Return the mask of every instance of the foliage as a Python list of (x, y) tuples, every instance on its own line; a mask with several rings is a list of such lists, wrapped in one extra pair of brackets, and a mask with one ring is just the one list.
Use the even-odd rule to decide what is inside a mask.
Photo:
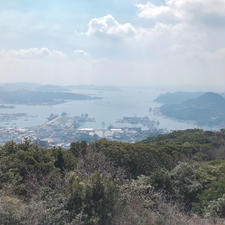
[(0, 148), (0, 225), (12, 225), (16, 224), (23, 225), (53, 225), (57, 224), (64, 225), (155, 225), (182, 224), (186, 225), (215, 224), (219, 218), (225, 218), (225, 160), (224, 156), (225, 148), (225, 130), (214, 132), (205, 132), (201, 130), (185, 130), (149, 138), (140, 143), (132, 144), (108, 141), (104, 139), (88, 144), (86, 142), (72, 143), (69, 150), (58, 148), (47, 149), (31, 143), (27, 140), (19, 144), (10, 141)]
[(75, 142), (71, 143), (70, 147), (70, 151), (72, 152), (75, 157), (85, 156), (84, 155), (86, 154), (87, 150), (87, 143), (84, 141), (80, 142), (79, 144), (79, 142)]
[(116, 142), (117, 141), (110, 142), (104, 139), (91, 144), (92, 149), (97, 152), (99, 152), (103, 154), (113, 162), (114, 162), (117, 167), (120, 167), (125, 169), (131, 177), (136, 177), (140, 175), (148, 175), (155, 170), (162, 167), (168, 168), (172, 168), (175, 164), (173, 157), (165, 151), (161, 151), (156, 148), (141, 144), (131, 144)]
[(67, 182), (68, 205), (67, 208), (74, 216), (82, 212), (85, 218), (82, 218), (87, 225), (98, 224), (111, 224), (112, 218), (113, 218), (114, 208), (116, 202), (117, 196), (117, 187), (115, 183), (112, 179), (103, 179), (100, 174), (94, 174), (88, 178), (84, 176), (72, 173), (68, 175)]
[(225, 195), (224, 193), (223, 197), (219, 198), (216, 200), (211, 201), (208, 206), (205, 210), (205, 216), (208, 217), (220, 217), (224, 218), (225, 216)]
[(47, 178), (52, 179), (56, 176), (60, 176), (59, 172), (65, 170), (69, 171), (75, 168), (76, 160), (72, 154), (61, 149), (45, 149), (33, 144), (26, 140), (25, 142), (17, 145), (12, 142), (7, 143), (0, 151), (1, 158), (0, 159), (0, 188), (7, 186), (14, 190), (14, 194), (18, 194), (23, 196), (27, 196), (29, 189), (29, 184), (27, 188), (26, 185), (30, 183), (32, 177), (37, 181), (36, 185), (43, 185)]
[(209, 131), (205, 131), (197, 129), (192, 129), (188, 130), (182, 131), (177, 131), (167, 134), (154, 137), (150, 137), (143, 141), (142, 143), (150, 146), (154, 146), (161, 147), (162, 150), (169, 147), (174, 149), (174, 152), (169, 152), (172, 154), (176, 153), (176, 154), (180, 153), (180, 159), (186, 159), (198, 161), (202, 161), (219, 159), (224, 158), (225, 154), (225, 134), (224, 130), (219, 131), (215, 132)]

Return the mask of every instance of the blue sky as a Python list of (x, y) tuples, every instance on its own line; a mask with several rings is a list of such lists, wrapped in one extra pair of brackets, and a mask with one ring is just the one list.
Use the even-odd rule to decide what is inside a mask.
[(158, 86), (173, 85), (191, 85), (223, 89), (223, 84), (225, 80), (225, 68), (224, 64), (225, 54), (225, 0), (126, 0), (46, 0), (0, 0), (0, 74), (1, 82), (34, 82), (63, 84), (136, 85), (153, 85)]
[[(54, 48), (57, 47), (68, 50), (72, 47), (82, 45), (77, 32), (83, 33), (86, 32), (88, 23), (93, 17), (101, 17), (110, 14), (112, 14), (117, 17), (120, 21), (135, 20), (135, 12), (136, 10), (134, 6), (135, 3), (131, 4), (132, 1), (122, 1), (124, 3), (119, 3), (120, 1), (107, 1), (97, 0), (93, 1), (89, 0), (65, 0), (67, 1), (59, 0), (39, 0), (35, 1), (31, 0), (7, 0), (9, 1), (0, 0), (0, 11), (6, 14), (4, 19), (9, 21), (8, 27), (14, 35), (10, 35), (11, 39), (7, 37), (7, 41), (1, 42), (1, 47), (10, 49), (14, 45), (23, 48), (41, 47), (46, 46)], [(52, 28), (52, 32), (44, 32), (44, 28), (51, 30)], [(15, 35), (17, 29), (22, 26), (22, 29)], [(70, 41), (73, 43), (68, 43), (68, 39)], [(79, 44), (75, 41), (79, 41)]]

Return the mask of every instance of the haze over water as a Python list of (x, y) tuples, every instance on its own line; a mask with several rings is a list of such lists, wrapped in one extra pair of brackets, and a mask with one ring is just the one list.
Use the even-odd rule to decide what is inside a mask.
[[(136, 116), (140, 117), (147, 116), (152, 120), (158, 120), (160, 123), (159, 128), (171, 130), (193, 128), (197, 127), (193, 123), (181, 122), (164, 117), (149, 111), (149, 107), (155, 108), (161, 106), (153, 100), (166, 90), (161, 89), (147, 88), (122, 88), (119, 90), (97, 90), (75, 89), (72, 92), (77, 93), (88, 94), (92, 96), (102, 97), (103, 99), (79, 101), (81, 100), (67, 102), (67, 103), (50, 106), (38, 106), (15, 105), (15, 109), (1, 109), (1, 113), (25, 113), (29, 116), (7, 123), (0, 123), (0, 126), (15, 127), (22, 128), (40, 125), (47, 121), (47, 119), (51, 113), (56, 114), (62, 114), (60, 113), (65, 112), (72, 116), (79, 116), (87, 113), (91, 117), (95, 118), (97, 122), (86, 123), (81, 126), (85, 128), (106, 128), (111, 125), (117, 127), (132, 126), (128, 124), (119, 124), (115, 122), (120, 119), (121, 119), (125, 116)], [(141, 127), (138, 124), (137, 127)]]

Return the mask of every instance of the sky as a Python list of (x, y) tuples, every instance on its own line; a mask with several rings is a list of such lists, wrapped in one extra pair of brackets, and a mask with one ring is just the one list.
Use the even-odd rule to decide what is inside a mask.
[(225, 0), (95, 0), (0, 0), (0, 82), (36, 82), (46, 84), (58, 84), (65, 85), (69, 84), (80, 85), (88, 84), (103, 85), (121, 85), (126, 86), (131, 85), (160, 86), (187, 86), (210, 87), (221, 90), (225, 90)]

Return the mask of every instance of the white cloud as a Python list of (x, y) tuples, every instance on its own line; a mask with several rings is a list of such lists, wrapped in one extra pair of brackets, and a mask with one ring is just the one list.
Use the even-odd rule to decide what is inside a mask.
[[(132, 17), (130, 8), (126, 10), (126, 15), (120, 15), (121, 19), (108, 15), (90, 20), (85, 36), (82, 29), (86, 24), (79, 24), (75, 27), (73, 21), (80, 21), (70, 17), (65, 23), (63, 17), (56, 21), (54, 17), (37, 12), (29, 11), (29, 13), (9, 11), (0, 13), (0, 42), (5, 50), (0, 50), (0, 75), (1, 81), (35, 81), (47, 82), (88, 84), (93, 83), (100, 84), (165, 84), (169, 85), (190, 83), (203, 85), (208, 84), (220, 85), (224, 79), (225, 35), (224, 29), (221, 25), (225, 17), (225, 0), (166, 0), (160, 5), (150, 3), (138, 4), (138, 17), (131, 22), (128, 17)], [(82, 13), (82, 21), (87, 22), (90, 15), (84, 18)], [(80, 47), (74, 50), (74, 43), (79, 43)], [(71, 48), (71, 54), (66, 54), (61, 51), (67, 51)], [(118, 0), (118, 8), (123, 3)], [(37, 46), (34, 48), (27, 48), (27, 46)], [(74, 28), (78, 33), (73, 34)], [(40, 48), (45, 45), (48, 48)], [(216, 30), (214, 24), (218, 25)], [(58, 52), (58, 48), (63, 50)]]
[(144, 28), (141, 35), (142, 43), (149, 43), (147, 48), (156, 49), (157, 53), (160, 52), (170, 58), (176, 58), (181, 57), (187, 61), (201, 60), (212, 60), (214, 64), (216, 60), (220, 62), (223, 57), (224, 50), (224, 41), (225, 35), (224, 31), (225, 23), (225, 0), (165, 0), (164, 4), (158, 5), (153, 4), (150, 2), (143, 4), (137, 4), (139, 18), (140, 17), (150, 21), (154, 21), (153, 27), (149, 28)]
[(88, 56), (89, 54), (85, 51), (81, 49), (77, 49), (73, 51), (74, 54), (78, 56)]
[(0, 50), (0, 55), (1, 57), (12, 58), (28, 59), (41, 58), (61, 58), (65, 57), (65, 54), (63, 52), (56, 50), (51, 50), (47, 48), (31, 48), (27, 49), (23, 49), (7, 50)]
[(95, 18), (90, 21), (88, 25), (88, 30), (86, 34), (88, 36), (96, 36), (102, 38), (117, 39), (121, 39), (132, 38), (136, 33), (136, 29), (129, 23), (121, 24), (111, 15), (106, 15), (106, 16), (99, 18)]
[(181, 10), (184, 12), (189, 12), (189, 14), (194, 13), (211, 15), (216, 16), (225, 16), (225, 1), (223, 0), (167, 0), (166, 3), (170, 8), (174, 8), (180, 10)]
[(225, 48), (221, 48), (219, 49), (218, 49), (214, 51), (207, 51), (203, 52), (198, 56), (206, 60), (213, 61), (211, 60), (222, 61), (224, 62), (225, 58)]
[(220, 23), (225, 24), (225, 0), (165, 0), (165, 3), (162, 5), (155, 5), (149, 2), (145, 4), (137, 4), (137, 7), (139, 10), (138, 16), (142, 18), (153, 19), (161, 19), (170, 20), (171, 18), (183, 21), (194, 21), (195, 23), (199, 22), (203, 23), (207, 25), (211, 25), (216, 23)]
[(155, 19), (160, 19), (158, 18), (165, 19), (170, 19), (174, 20), (183, 18), (182, 17), (182, 15), (178, 10), (167, 5), (157, 6), (149, 2), (146, 4), (138, 4), (137, 7), (139, 11), (138, 16), (142, 18)]
[[(128, 57), (146, 60), (147, 59), (153, 59), (155, 62), (161, 58), (165, 57), (174, 58), (181, 58), (194, 61), (195, 60), (205, 60), (206, 56), (218, 49), (223, 48), (224, 44), (223, 37), (215, 39), (215, 37), (214, 32), (210, 30), (212, 28), (195, 26), (195, 24), (184, 21), (182, 16), (183, 14), (179, 14), (177, 9), (176, 17), (177, 19), (176, 23), (170, 23), (160, 22), (157, 20), (153, 26), (147, 27), (135, 27), (131, 24), (128, 24), (135, 30), (129, 38), (122, 36), (116, 37), (125, 40), (114, 48), (114, 46), (109, 44), (107, 45), (106, 50), (111, 53), (119, 56), (124, 55)], [(101, 46), (104, 46), (108, 41), (105, 37), (113, 38), (117, 33), (115, 27), (123, 26), (113, 16), (106, 16), (101, 18), (91, 20), (89, 24), (89, 29), (87, 33), (90, 36), (98, 37), (101, 41)], [(220, 60), (219, 53), (217, 53), (215, 57), (207, 57), (216, 60)], [(176, 0), (167, 1), (168, 4), (178, 4)], [(168, 9), (159, 7), (159, 12), (162, 12)], [(151, 3), (147, 3), (148, 7), (153, 7)], [(158, 17), (156, 11), (153, 17)], [(219, 34), (218, 29), (215, 33)], [(109, 46), (111, 46), (110, 52), (109, 50)], [(216, 43), (213, 42), (216, 40)]]
[[(167, 0), (164, 5), (157, 6), (150, 3), (138, 5), (139, 13), (139, 17), (154, 20), (154, 22), (146, 23), (137, 27), (130, 23), (126, 23), (131, 27), (133, 32), (118, 32), (118, 27), (125, 28), (123, 24), (110, 15), (100, 18), (95, 18), (89, 22), (87, 35), (96, 37), (101, 40), (100, 45), (103, 49), (106, 45), (106, 53), (105, 58), (109, 57), (109, 61), (93, 66), (93, 74), (108, 74), (107, 79), (112, 83), (114, 79), (121, 80), (126, 80), (131, 83), (136, 83), (140, 82), (144, 83), (165, 84), (190, 84), (219, 85), (224, 74), (224, 66), (222, 61), (224, 56), (224, 32), (222, 28), (216, 29), (211, 26), (202, 26), (206, 15), (210, 18), (216, 18), (223, 13), (214, 9), (207, 9), (212, 1), (205, 0), (205, 7), (201, 6), (204, 2), (199, 0)], [(115, 39), (124, 40), (115, 46), (107, 39)], [(110, 54), (118, 56), (117, 61), (110, 59)], [(115, 74), (122, 78), (117, 78)], [(195, 13), (199, 10), (199, 14)], [(101, 77), (103, 80), (107, 78)], [(124, 62), (125, 57), (127, 61)]]

